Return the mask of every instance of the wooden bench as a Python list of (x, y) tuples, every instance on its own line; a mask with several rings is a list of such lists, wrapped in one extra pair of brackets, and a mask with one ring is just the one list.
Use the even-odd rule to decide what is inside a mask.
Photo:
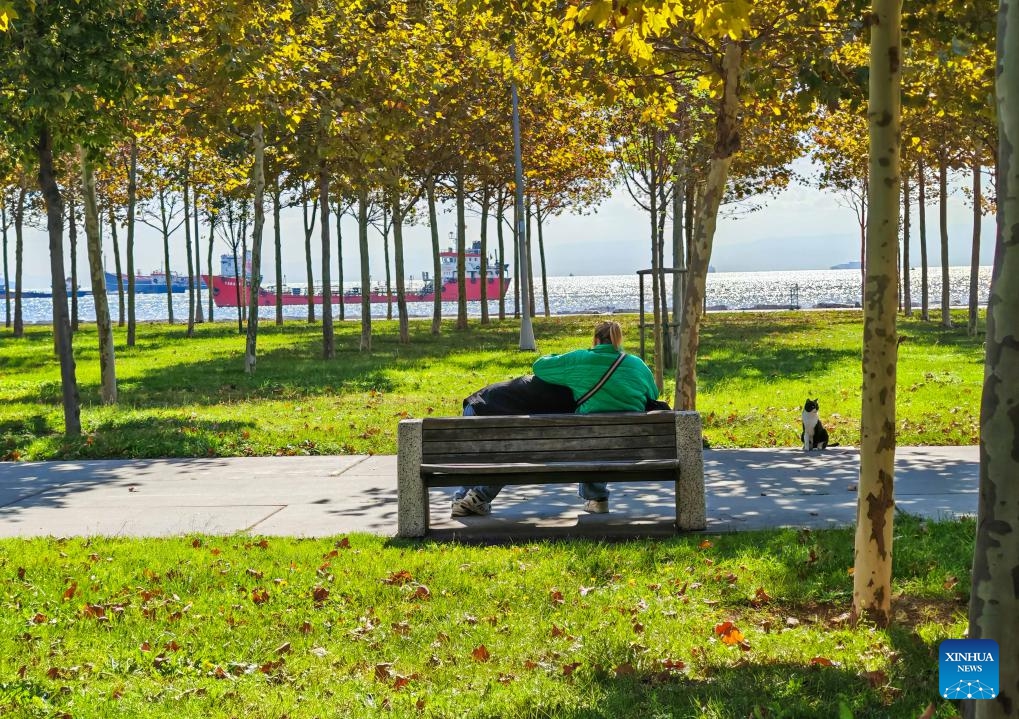
[(657, 411), (649, 413), (610, 413), (581, 415), (478, 416), (402, 420), (398, 427), (398, 537), (421, 537), (427, 533), (429, 524), (428, 488), (486, 484), (518, 485), (599, 481), (607, 482), (645, 480), (674, 481), (676, 489), (676, 525), (679, 530), (700, 530), (706, 527), (701, 420), (697, 411)]

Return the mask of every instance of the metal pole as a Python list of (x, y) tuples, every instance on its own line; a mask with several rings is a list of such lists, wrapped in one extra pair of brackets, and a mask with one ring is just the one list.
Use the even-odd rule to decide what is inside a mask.
[[(526, 259), (526, 221), (524, 211), (524, 182), (522, 162), (521, 139), (518, 96), (515, 78), (511, 75), (510, 79), (512, 104), (512, 126), (514, 146), (517, 237), (517, 255), (518, 263), (517, 280), (520, 286), (521, 304), (521, 323), (519, 349), (523, 351), (536, 351), (536, 346), (530, 313), (528, 269)], [(516, 59), (515, 44), (511, 42), (509, 50), (511, 60), (515, 68)]]

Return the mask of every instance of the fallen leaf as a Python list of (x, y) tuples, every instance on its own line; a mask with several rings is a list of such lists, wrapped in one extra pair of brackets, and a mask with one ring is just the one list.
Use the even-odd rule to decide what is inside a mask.
[(285, 642), (276, 648), (275, 651), (276, 654), (285, 654), (291, 651), (291, 642)]
[(413, 578), (409, 571), (405, 570), (401, 570), (396, 572), (391, 573), (388, 578), (382, 580), (384, 584), (400, 586), (409, 582), (413, 581)]
[(523, 665), (525, 669), (532, 670), (536, 669), (539, 666), (538, 663), (532, 660), (526, 660)]
[(392, 687), (394, 691), (398, 691), (404, 688), (409, 685), (410, 681), (408, 677), (401, 676), (397, 676), (393, 683)]
[(636, 672), (633, 666), (630, 663), (626, 662), (616, 666), (613, 671), (614, 671), (615, 676), (619, 677), (622, 676), (633, 676)]
[(146, 641), (141, 643), (139, 647), (139, 651), (143, 652), (147, 652), (151, 651), (151, 647), (149, 643), (149, 642)]
[(880, 670), (873, 670), (875, 671), (864, 672), (860, 675), (868, 681), (871, 687), (876, 688), (886, 685), (888, 682), (888, 678), (886, 673)]
[(644, 633), (645, 626), (638, 622), (633, 622), (633, 631), (636, 633)]
[(312, 630), (312, 624), (305, 620), (299, 628), (298, 631), (303, 634), (309, 634)]
[(23, 581), (24, 580), (26, 575), (26, 571), (24, 567), (18, 567), (17, 572), (17, 576), (19, 581)]
[(328, 598), (330, 593), (327, 588), (318, 585), (313, 588), (312, 593), (313, 601), (317, 604), (322, 604)]
[(829, 666), (837, 666), (838, 664), (826, 657), (816, 656), (818, 657), (813, 657), (810, 661), (810, 665)]
[(344, 537), (337, 542), (334, 546), (338, 548), (350, 548), (350, 542), (348, 538)]
[(406, 621), (402, 621), (398, 623), (392, 623), (392, 628), (395, 633), (402, 636), (407, 636), (410, 632), (410, 624)]
[(498, 680), (501, 684), (506, 685), (510, 684), (516, 678), (513, 674), (509, 674), (499, 673)]
[(566, 631), (553, 624), (552, 628), (551, 633), (552, 638), (557, 638), (562, 637), (566, 635)]
[(754, 598), (751, 601), (751, 605), (755, 607), (759, 607), (770, 602), (771, 598), (763, 588), (757, 588)]
[(252, 602), (256, 604), (260, 604), (264, 603), (269, 600), (269, 595), (268, 591), (263, 588), (257, 588), (252, 590), (251, 597)]
[(565, 603), (564, 597), (561, 591), (557, 589), (550, 591), (550, 599), (553, 604), (561, 605)]
[(740, 630), (730, 621), (726, 621), (716, 625), (714, 629), (715, 634), (719, 636), (725, 645), (733, 645), (738, 644), (743, 641), (744, 636)]
[(68, 588), (64, 592), (62, 596), (64, 601), (68, 601), (73, 598), (77, 591), (78, 586), (76, 582), (72, 582)]
[(482, 662), (488, 662), (491, 656), (485, 645), (481, 644), (472, 651), (472, 656), (475, 661)]
[(574, 662), (574, 663), (563, 665), (562, 670), (564, 676), (571, 676), (574, 671), (582, 664), (579, 662)]
[(943, 584), (943, 588), (947, 590), (952, 590), (958, 583), (958, 579), (954, 576), (950, 576)]
[(430, 599), (431, 593), (429, 589), (426, 585), (420, 584), (415, 590), (411, 596), (415, 599), (421, 600), (425, 600)]
[(708, 549), (714, 546), (712, 542), (707, 539), (703, 539), (698, 546), (701, 549)]
[(392, 663), (382, 663), (380, 664), (376, 664), (374, 672), (375, 681), (386, 682), (392, 677)]
[(419, 712), (423, 711), (426, 705), (425, 701), (422, 697), (422, 699), (418, 699), (415, 705), (417, 711)]
[(663, 669), (669, 671), (679, 671), (685, 668), (685, 664), (682, 660), (664, 659), (659, 661)]

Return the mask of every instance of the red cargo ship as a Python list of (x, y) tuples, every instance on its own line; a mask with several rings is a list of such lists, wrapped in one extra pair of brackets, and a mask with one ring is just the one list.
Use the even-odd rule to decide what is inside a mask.
[[(236, 307), (240, 296), (245, 304), (248, 287), (238, 287), (239, 279), (232, 255), (222, 255), (221, 260), (221, 276), (202, 276), (211, 288), (215, 304), (221, 307)], [(440, 252), (441, 271), (441, 301), (455, 302), (458, 298), (457, 275), (457, 252), (451, 248)], [(465, 255), (465, 268), (467, 301), (477, 301), (481, 300), (481, 254), (480, 241), (476, 241)], [(487, 296), (489, 300), (497, 300), (504, 295), (509, 286), (508, 264), (504, 265), (501, 279), (497, 262), (490, 256), (487, 265)], [(435, 295), (435, 285), (427, 273), (423, 273), (421, 282), (410, 281), (405, 290), (406, 302), (433, 302)], [(284, 285), (282, 299), (283, 305), (306, 305), (308, 301), (307, 287), (289, 287)], [(361, 287), (354, 287), (341, 292), (336, 286), (331, 289), (332, 302), (339, 302), (341, 296), (344, 303), (357, 304), (362, 301)], [(276, 306), (276, 292), (274, 287), (259, 287), (258, 304), (262, 306)], [(386, 303), (390, 298), (384, 286), (370, 288), (369, 297), (371, 303)], [(313, 303), (321, 304), (323, 300), (321, 288), (316, 288), (313, 297)], [(250, 278), (250, 258), (246, 268)], [(396, 301), (395, 290), (390, 299)]]

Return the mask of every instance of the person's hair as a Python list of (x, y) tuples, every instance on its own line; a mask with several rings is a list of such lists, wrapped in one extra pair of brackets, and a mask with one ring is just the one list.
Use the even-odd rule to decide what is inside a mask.
[(594, 345), (610, 344), (618, 350), (620, 350), (622, 345), (622, 330), (619, 324), (614, 321), (602, 321), (595, 326), (594, 333)]

